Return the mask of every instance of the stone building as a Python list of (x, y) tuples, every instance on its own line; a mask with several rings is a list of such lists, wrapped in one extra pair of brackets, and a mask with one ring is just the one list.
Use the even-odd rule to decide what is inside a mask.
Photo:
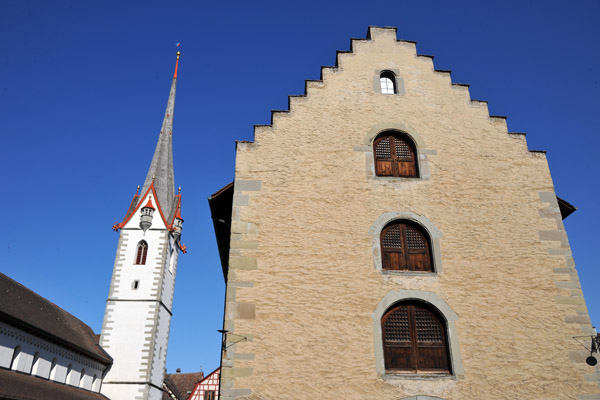
[(556, 196), (545, 153), (528, 149), (525, 134), (508, 132), (505, 117), (489, 116), (486, 101), (471, 100), (468, 85), (452, 83), (449, 71), (435, 70), (432, 56), (417, 55), (415, 42), (396, 40), (396, 29), (370, 27), (366, 39), (352, 39), (350, 51), (338, 53), (335, 67), (322, 67), (321, 80), (306, 82), (305, 96), (289, 96), (289, 111), (273, 111), (271, 126), (256, 126), (254, 142), (237, 142), (235, 181), (209, 198), (227, 286), (224, 323), (225, 339), (221, 370), (221, 399), (474, 399), (600, 399), (598, 370), (583, 362), (588, 354), (572, 337), (593, 333), (562, 219), (574, 208)]

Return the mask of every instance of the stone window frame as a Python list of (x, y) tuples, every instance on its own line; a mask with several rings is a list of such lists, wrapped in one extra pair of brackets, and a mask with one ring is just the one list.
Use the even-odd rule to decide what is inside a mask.
[[(388, 182), (408, 182), (430, 180), (431, 176), (429, 165), (428, 155), (436, 155), (437, 151), (432, 149), (428, 149), (424, 141), (417, 131), (407, 124), (400, 122), (383, 122), (372, 126), (364, 136), (362, 144), (354, 147), (354, 151), (365, 153), (366, 171), (367, 178), (375, 181)], [(413, 141), (415, 147), (416, 155), (417, 173), (418, 177), (401, 177), (377, 176), (375, 170), (375, 161), (373, 147), (375, 139), (382, 133), (388, 131), (397, 132), (406, 136)]]
[[(375, 93), (393, 97), (396, 96), (401, 96), (405, 95), (405, 88), (403, 79), (400, 73), (399, 69), (387, 68), (383, 69), (377, 69), (374, 71), (373, 82), (373, 89)], [(394, 87), (394, 94), (386, 94), (382, 93), (381, 86), (381, 80), (382, 74), (391, 75), (394, 77), (393, 83)]]
[(136, 255), (134, 261), (134, 265), (146, 265), (147, 256), (148, 254), (149, 246), (146, 240), (142, 239), (143, 240), (140, 240), (136, 246)]
[[(374, 266), (377, 271), (385, 275), (412, 275), (423, 276), (440, 275), (442, 272), (440, 241), (443, 235), (427, 217), (408, 211), (402, 212), (388, 212), (381, 215), (370, 227), (368, 233), (372, 240), (372, 246)], [(390, 223), (398, 220), (406, 220), (417, 224), (428, 234), (432, 260), (432, 271), (428, 272), (407, 271), (395, 270), (384, 270), (382, 264), (382, 259), (381, 242), (380, 238), (382, 230)]]
[[(432, 292), (417, 290), (400, 290), (388, 291), (376, 307), (372, 315), (373, 323), (375, 363), (376, 374), (385, 380), (412, 379), (431, 379), (454, 380), (464, 378), (464, 369), (461, 356), (456, 328), (456, 323), (458, 316), (454, 310), (439, 296)], [(415, 300), (423, 302), (436, 309), (445, 320), (447, 330), (446, 335), (448, 343), (448, 351), (452, 373), (448, 374), (424, 374), (402, 373), (386, 373), (383, 346), (381, 323), (381, 319), (387, 310), (395, 304), (399, 302), (407, 301), (410, 300)]]

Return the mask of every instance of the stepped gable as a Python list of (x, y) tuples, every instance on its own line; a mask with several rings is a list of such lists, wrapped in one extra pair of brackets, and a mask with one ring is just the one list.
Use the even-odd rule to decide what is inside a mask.
[(0, 319), (37, 336), (58, 344), (92, 358), (105, 365), (112, 364), (112, 358), (97, 344), (94, 333), (90, 327), (71, 314), (0, 272), (0, 292), (2, 299), (0, 303)]
[[(358, 42), (364, 42), (373, 40), (372, 35), (372, 30), (377, 29), (384, 29), (392, 31), (396, 34), (398, 28), (394, 27), (389, 27), (369, 26), (367, 33), (366, 38), (350, 38), (350, 50), (340, 50), (336, 51), (336, 61), (334, 66), (321, 66), (320, 71), (320, 80), (305, 80), (305, 86), (304, 93), (300, 95), (288, 95), (288, 110), (279, 110), (275, 109), (271, 110), (271, 119), (270, 124), (254, 124), (254, 137), (256, 134), (257, 130), (272, 128), (275, 116), (278, 115), (284, 115), (292, 111), (291, 106), (292, 100), (307, 97), (309, 88), (322, 88), (324, 84), (324, 72), (328, 71), (335, 72), (339, 72), (340, 62), (340, 56), (351, 55), (354, 53), (354, 44)], [(450, 82), (452, 87), (458, 90), (468, 90), (471, 84)], [(481, 105), (487, 107), (488, 102), (484, 100), (470, 99), (470, 102), (474, 105)], [(493, 115), (489, 115), (490, 118), (502, 121), (506, 124), (507, 116)], [(395, 39), (399, 43), (404, 43), (414, 45), (416, 50), (416, 41), (400, 39)], [(416, 54), (416, 57), (427, 58), (433, 63), (434, 55)], [(442, 74), (451, 75), (451, 70), (438, 70), (434, 68), (433, 72)], [(509, 132), (507, 128), (507, 134), (517, 135), (525, 137), (525, 133), (519, 132)], [(531, 153), (538, 154), (546, 154), (545, 150), (530, 150)], [(244, 143), (252, 143), (255, 141), (244, 141)]]

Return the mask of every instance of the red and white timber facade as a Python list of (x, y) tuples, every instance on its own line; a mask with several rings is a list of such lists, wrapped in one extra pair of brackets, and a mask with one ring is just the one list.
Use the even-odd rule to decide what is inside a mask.
[(192, 392), (188, 397), (187, 400), (215, 400), (219, 399), (219, 390), (220, 368), (218, 368), (209, 374), (201, 381), (196, 384)]
[(180, 211), (181, 195), (175, 194), (172, 149), (172, 130), (179, 51), (164, 120), (150, 168), (141, 192), (136, 193), (123, 221), (113, 227), (120, 235), (105, 313), (100, 344), (113, 358), (114, 362), (104, 379), (101, 392), (112, 400), (161, 400), (175, 281), (179, 250), (185, 252), (185, 246), (180, 244), (182, 220)]

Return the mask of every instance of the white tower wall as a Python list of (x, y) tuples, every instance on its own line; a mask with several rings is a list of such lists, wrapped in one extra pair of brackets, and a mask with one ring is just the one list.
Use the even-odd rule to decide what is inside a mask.
[[(102, 392), (112, 400), (151, 399), (161, 400), (165, 368), (178, 252), (178, 248), (157, 210), (154, 214), (152, 226), (145, 232), (139, 227), (140, 215), (138, 210), (121, 230), (100, 342), (101, 346), (114, 358), (112, 367), (105, 376)], [(138, 243), (143, 240), (148, 244), (146, 263), (142, 265), (135, 264)], [(147, 197), (140, 199), (139, 204), (147, 204)]]

